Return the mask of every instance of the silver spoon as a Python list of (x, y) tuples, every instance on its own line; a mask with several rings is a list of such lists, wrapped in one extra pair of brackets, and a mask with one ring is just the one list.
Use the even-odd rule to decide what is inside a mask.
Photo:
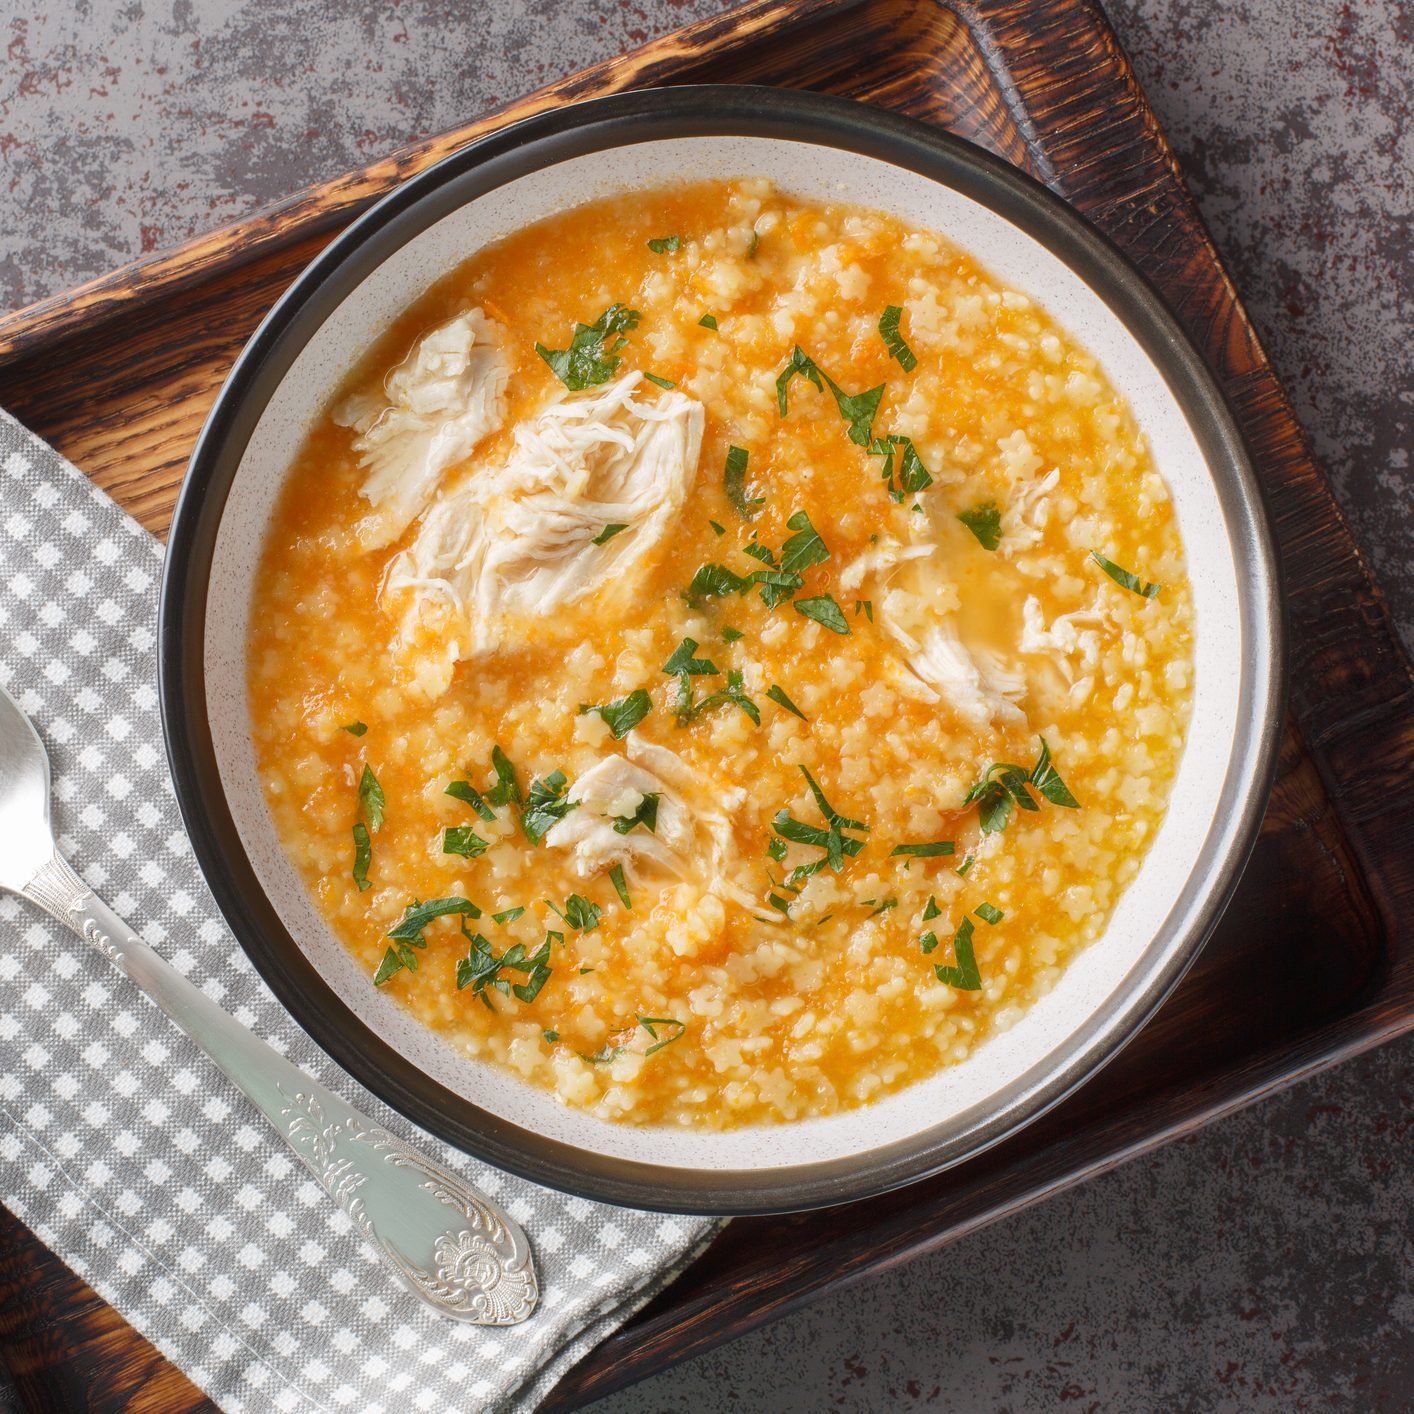
[(507, 1325), (526, 1320), (538, 1301), (538, 1285), (526, 1236), (508, 1215), (445, 1168), (423, 1156), (314, 1081), (235, 1020), (153, 951), (86, 885), (58, 852), (49, 819), (50, 775), (47, 754), (29, 719), (0, 687), (0, 886), (33, 902), (91, 944), (152, 999), (252, 1101), (413, 1294), (445, 1318), (474, 1324)]

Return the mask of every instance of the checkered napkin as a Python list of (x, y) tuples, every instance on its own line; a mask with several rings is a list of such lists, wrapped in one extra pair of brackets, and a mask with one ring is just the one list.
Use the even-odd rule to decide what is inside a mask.
[(225, 1410), (359, 1411), (530, 1409), (568, 1367), (671, 1280), (715, 1234), (714, 1222), (613, 1208), (567, 1197), (484, 1167), (417, 1131), (345, 1076), (286, 1015), (226, 931), (194, 861), (173, 796), (160, 739), (154, 649), (161, 546), (48, 446), (0, 412), (0, 679), (35, 723), (52, 756), (54, 821), (63, 854), (148, 942), (234, 1015), (372, 1118), (493, 1194), (527, 1230), (541, 1274), (542, 1303), (527, 1324), (501, 1329), (449, 1324), (411, 1299), (254, 1109), (197, 1048), (98, 955), (29, 904), (0, 895), (0, 1199)]

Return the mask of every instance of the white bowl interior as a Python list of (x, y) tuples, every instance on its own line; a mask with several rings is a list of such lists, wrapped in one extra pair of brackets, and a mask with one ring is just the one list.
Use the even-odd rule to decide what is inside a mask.
[[(1042, 244), (984, 206), (926, 176), (871, 157), (800, 142), (758, 137), (691, 137), (647, 142), (572, 158), (517, 179), (442, 218), (398, 250), (351, 291), (303, 349), (265, 409), (244, 453), (217, 536), (205, 627), (205, 681), (242, 684), (241, 691), (212, 694), (209, 705), (215, 752), (232, 815), (259, 880), (302, 949), (350, 1009), (387, 1042), (446, 1086), (507, 1120), (564, 1143), (646, 1164), (708, 1169), (785, 1170), (890, 1146), (949, 1120), (981, 1122), (1002, 1098), (1049, 1075), (1068, 1040), (1159, 972), (1171, 951), (1154, 946), (1159, 926), (1176, 908), (1214, 822), (1236, 731), (1242, 673), (1266, 647), (1242, 642), (1238, 567), (1211, 473), (1191, 427), (1157, 367), (1099, 295)], [(321, 919), (277, 838), (257, 780), (245, 691), (244, 659), (252, 586), (266, 525), (295, 448), (363, 350), (426, 288), (484, 245), (544, 216), (596, 197), (670, 183), (692, 179), (761, 175), (793, 194), (875, 207), (943, 235), (979, 256), (1001, 281), (1030, 295), (1094, 353), (1134, 411), (1175, 501), (1187, 554), (1196, 614), (1195, 698), (1189, 740), (1161, 831), (1103, 935), (1070, 965), (1057, 985), (1010, 1030), (985, 1042), (964, 1062), (858, 1111), (785, 1125), (712, 1133), (617, 1125), (571, 1109), (498, 1068), (467, 1060), (373, 986)]]

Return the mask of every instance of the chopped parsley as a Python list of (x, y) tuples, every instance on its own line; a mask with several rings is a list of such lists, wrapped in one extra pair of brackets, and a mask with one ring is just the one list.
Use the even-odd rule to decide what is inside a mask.
[[(488, 940), (480, 932), (467, 935), (469, 946), (468, 957), (457, 960), (456, 983), (458, 990), (470, 989), (489, 1009), (495, 1010), (487, 993), (489, 987), (508, 996), (512, 994), (526, 1004), (534, 1001), (552, 974), (549, 962), (551, 943), (550, 935), (533, 955), (527, 956), (525, 946), (517, 942), (498, 958)], [(501, 975), (505, 969), (525, 974), (525, 983), (514, 983)]]
[(976, 856), (972, 854), (968, 854), (961, 865), (954, 872), (960, 877), (966, 877), (976, 863)]
[(746, 593), (752, 585), (753, 580), (736, 574), (725, 566), (710, 563), (697, 568), (687, 592), (689, 599), (721, 597), (734, 593)]
[(735, 705), (758, 727), (761, 721), (759, 708), (744, 691), (744, 675), (739, 669), (730, 669), (727, 674), (727, 687), (712, 694), (698, 702), (692, 700), (691, 677), (685, 673), (679, 677), (680, 687), (677, 712), (680, 723), (684, 723), (724, 705)]
[(365, 763), (363, 769), (358, 788), (359, 805), (370, 829), (376, 833), (381, 827), (385, 817), (386, 799), (383, 790), (370, 766)]
[(521, 803), (521, 794), (514, 767), (498, 745), (493, 745), (491, 756), (492, 764), (497, 777), (497, 784), (486, 792), (486, 800), (490, 805), (499, 806), (513, 803), (517, 805)]
[[(639, 1025), (645, 1029), (654, 1043), (645, 1050), (645, 1056), (649, 1056), (680, 1038), (687, 1031), (686, 1023), (672, 1018), (653, 1018), (641, 1016), (637, 1018)], [(671, 1028), (677, 1028), (673, 1034), (660, 1038), (659, 1028)]]
[(524, 915), (526, 911), (525, 906), (515, 906), (511, 908), (492, 915), (493, 920), (498, 926), (503, 926), (518, 919)]
[[(938, 980), (960, 990), (980, 990), (982, 985), (974, 954), (973, 943), (974, 926), (970, 918), (963, 918), (953, 938), (955, 965), (951, 966), (939, 964), (934, 967)], [(931, 933), (926, 933), (923, 939), (933, 939), (932, 947), (924, 946), (924, 952), (931, 952), (937, 945), (936, 937)]]
[(355, 847), (355, 855), (352, 876), (360, 892), (372, 886), (367, 876), (372, 854), (369, 832), (363, 821), (353, 824), (352, 831)]
[(872, 905), (872, 912), (868, 915), (871, 919), (897, 907), (898, 897), (890, 896), (880, 900), (867, 899), (862, 901), (865, 906)]
[(900, 332), (900, 322), (903, 311), (901, 307), (889, 305), (879, 320), (878, 329), (890, 356), (896, 360), (905, 372), (910, 372), (917, 366), (917, 359)]
[(743, 632), (730, 626), (723, 626), (719, 632), (719, 637), (724, 644), (730, 644), (739, 640), (744, 637)]
[(614, 355), (627, 344), (627, 334), (637, 327), (641, 315), (621, 303), (615, 303), (591, 325), (577, 324), (568, 349), (552, 350), (537, 342), (536, 351), (555, 375), (571, 391), (578, 391), (607, 382), (614, 374), (622, 360)]
[(797, 612), (837, 634), (845, 635), (850, 633), (849, 625), (837, 602), (828, 593), (810, 598), (796, 600), (793, 605)]
[(659, 793), (645, 793), (642, 798), (634, 814), (630, 816), (612, 816), (614, 831), (622, 835), (627, 835), (640, 826), (651, 833), (655, 833), (659, 806), (661, 797)]
[(647, 243), (649, 249), (658, 254), (675, 254), (681, 249), (682, 239), (679, 235), (672, 235), (664, 238), (649, 239)]
[(605, 544), (616, 535), (629, 528), (628, 523), (607, 523), (598, 535), (590, 542), (597, 546)]
[(984, 902), (976, 907), (973, 912), (989, 925), (994, 926), (1001, 922), (1004, 917), (1004, 913), (989, 902)]
[(773, 701), (803, 721), (808, 720), (803, 712), (796, 706), (783, 689), (777, 684), (772, 684), (766, 693), (767, 698)]
[(874, 620), (874, 608), (872, 600), (855, 600), (854, 612), (856, 617), (863, 611), (867, 619), (871, 624)]
[(624, 697), (601, 705), (581, 704), (579, 708), (580, 715), (597, 713), (609, 727), (615, 740), (621, 740), (652, 710), (652, 700), (646, 689), (638, 688)]
[(714, 331), (718, 330), (718, 322), (714, 315), (710, 313), (704, 313), (698, 321), (699, 326)]
[(767, 855), (777, 862), (783, 861), (788, 851), (788, 846), (785, 840), (781, 838), (772, 838), (767, 842)]
[(724, 472), (724, 488), (727, 499), (743, 518), (749, 519), (754, 513), (754, 508), (764, 503), (764, 498), (748, 499), (745, 490), (745, 482), (749, 459), (749, 451), (735, 445), (730, 445), (727, 453)]
[(783, 573), (794, 574), (830, 559), (830, 552), (805, 511), (801, 510), (792, 514), (787, 521), (787, 527), (795, 533), (788, 537), (782, 545), (779, 568)]
[(341, 729), (357, 738), (365, 735), (368, 730), (367, 725), (361, 721), (357, 720), (353, 722), (345, 725)]
[(473, 858), (485, 853), (489, 847), (489, 843), (477, 835), (471, 826), (456, 826), (445, 828), (443, 836), (443, 852), (467, 858)]
[(873, 425), (885, 388), (882, 384), (858, 394), (847, 394), (797, 345), (776, 382), (779, 415), (785, 417), (788, 411), (788, 388), (794, 377), (801, 376), (823, 391), (826, 386), (834, 397), (841, 417), (849, 424), (849, 439), (867, 450), (873, 441)]
[[(846, 858), (858, 855), (865, 846), (865, 841), (845, 832), (851, 830), (868, 834), (868, 826), (859, 821), (840, 815), (829, 803), (819, 785), (805, 766), (798, 767), (805, 777), (816, 805), (829, 827), (825, 829), (797, 820), (785, 809), (778, 811), (772, 822), (772, 830), (783, 840), (824, 850), (823, 857), (807, 865), (799, 866), (790, 873), (785, 886), (792, 889), (799, 881), (827, 867), (838, 874)], [(776, 901), (779, 896), (770, 895), (773, 906), (781, 907)], [(788, 905), (780, 911), (788, 911)]]
[(958, 518), (974, 536), (985, 550), (994, 551), (998, 548), (1001, 537), (1000, 511), (995, 502), (989, 501), (959, 513)]
[(1152, 599), (1158, 596), (1162, 588), (1160, 584), (1146, 581), (1129, 571), (1125, 570), (1097, 551), (1091, 551), (1091, 557), (1112, 580), (1124, 588), (1146, 599)]
[(924, 922), (929, 921), (941, 915), (941, 909), (937, 902), (936, 897), (930, 894), (928, 901), (921, 915)]
[(1010, 822), (1015, 808), (1036, 813), (1040, 807), (1031, 793), (1033, 789), (1052, 804), (1066, 808), (1078, 808), (1079, 803), (1070, 791), (1054, 766), (1048, 744), (1041, 736), (1041, 754), (1029, 774), (1023, 767), (1010, 763), (994, 763), (964, 797), (963, 806), (977, 803), (982, 831), (986, 833), (1002, 832)]
[(689, 637), (684, 639), (666, 661), (661, 670), (664, 674), (676, 676), (680, 674), (697, 675), (713, 675), (718, 673), (719, 669), (710, 659), (693, 657), (699, 645), (697, 641)]
[(724, 526), (714, 520), (709, 519), (708, 523), (714, 532), (719, 537), (724, 536), (726, 532)]
[(935, 841), (920, 843), (908, 843), (895, 846), (890, 852), (890, 857), (904, 856), (920, 858), (930, 858), (953, 855), (955, 848), (954, 841)]
[(631, 911), (632, 907), (631, 899), (628, 891), (622, 864), (617, 862), (610, 871), (609, 877), (624, 908)]
[(467, 780), (451, 782), (445, 789), (444, 793), (469, 805), (481, 819), (487, 822), (494, 822), (496, 817), (484, 798)]
[(591, 932), (598, 928), (603, 912), (599, 905), (582, 895), (572, 893), (567, 899), (563, 915), (567, 923), (578, 932)]
[(544, 1039), (548, 1044), (553, 1044), (558, 1043), (560, 1037), (557, 1031), (547, 1029), (541, 1032)]
[(406, 907), (403, 918), (387, 935), (391, 944), (387, 949), (373, 980), (375, 986), (381, 986), (400, 971), (416, 972), (418, 964), (415, 949), (426, 949), (424, 930), (436, 918), (456, 914), (475, 919), (481, 917), (481, 910), (468, 899), (454, 896), (425, 902), (414, 901)]
[(657, 386), (666, 390), (673, 390), (676, 386), (675, 382), (650, 372), (644, 371), (643, 377)]
[[(932, 477), (911, 439), (896, 433), (872, 439), (868, 447), (868, 454), (885, 458), (881, 475), (887, 486), (889, 496), (895, 502), (901, 502), (906, 494), (915, 494), (932, 485)], [(916, 503), (913, 510), (922, 510)], [(898, 485), (894, 485), (897, 471)]]
[(522, 827), (528, 839), (535, 845), (541, 844), (546, 834), (553, 825), (567, 816), (579, 804), (566, 798), (567, 778), (563, 772), (557, 769), (545, 778), (533, 780), (529, 789), (526, 806), (521, 818)]

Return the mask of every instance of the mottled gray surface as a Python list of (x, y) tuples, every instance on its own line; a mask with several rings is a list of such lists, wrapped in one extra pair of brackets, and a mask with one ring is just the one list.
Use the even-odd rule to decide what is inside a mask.
[[(1388, 1047), (950, 1248), (868, 1282), (596, 1407), (616, 1411), (836, 1410), (1133, 1408), (1414, 1409), (1414, 1253), (1410, 1246), (1413, 1042)], [(8, 23), (0, 89), (0, 304), (23, 304), (461, 120), (584, 64), (726, 6), (707, 0), (668, 5), (328, 0), (74, 0)], [(1414, 14), (1403, 0), (1308, 6), (1291, 0), (1113, 0), (1114, 19), (1355, 528), (1389, 591), (1407, 641), (1414, 642), (1414, 501), (1408, 457), (1414, 381), (1409, 351), (1414, 110)]]

